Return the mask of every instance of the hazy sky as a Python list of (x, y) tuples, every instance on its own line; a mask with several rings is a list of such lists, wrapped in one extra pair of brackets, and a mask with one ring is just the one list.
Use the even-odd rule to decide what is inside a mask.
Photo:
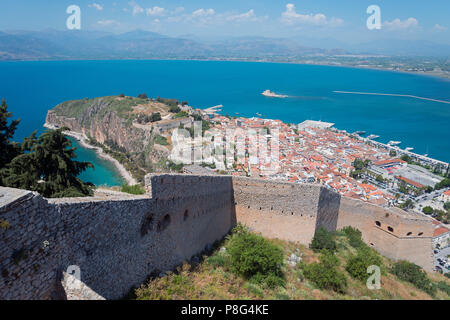
[[(117, 32), (124, 32), (136, 29), (148, 30), (174, 36), (190, 34), (203, 37), (244, 36), (294, 37), (309, 37), (332, 38), (347, 42), (389, 38), (414, 39), (424, 39), (440, 42), (450, 43), (450, 0), (317, 0), (222, 0), (218, 1), (206, 0), (115, 0), (109, 1), (97, 0), (93, 1), (83, 0), (0, 0), (0, 30), (40, 30), (48, 28), (64, 29), (67, 17), (66, 8), (70, 5), (77, 5), (81, 8), (82, 30), (97, 30)], [(368, 5), (377, 5), (381, 8), (382, 30), (367, 30), (366, 21), (369, 16), (366, 12)]]

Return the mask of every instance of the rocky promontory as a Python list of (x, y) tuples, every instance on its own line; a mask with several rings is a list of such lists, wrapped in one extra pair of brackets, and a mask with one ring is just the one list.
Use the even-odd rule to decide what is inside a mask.
[[(145, 173), (167, 171), (167, 158), (170, 151), (170, 145), (163, 135), (168, 132), (161, 132), (159, 123), (166, 123), (171, 121), (174, 116), (173, 100), (163, 99), (156, 100), (145, 98), (130, 97), (121, 95), (69, 101), (61, 103), (47, 113), (45, 126), (55, 128), (67, 127), (72, 132), (71, 136), (83, 139), (85, 143), (93, 147), (100, 147), (106, 153), (121, 163), (133, 176), (137, 181), (142, 182)], [(189, 117), (184, 117), (183, 121), (188, 121)], [(172, 106), (164, 102), (169, 101)]]

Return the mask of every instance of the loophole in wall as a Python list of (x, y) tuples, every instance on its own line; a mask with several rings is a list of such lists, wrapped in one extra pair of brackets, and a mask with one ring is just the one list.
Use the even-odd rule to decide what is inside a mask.
[(159, 221), (157, 227), (157, 231), (160, 232), (164, 231), (169, 226), (171, 222), (171, 218), (168, 214), (164, 216), (163, 219)]

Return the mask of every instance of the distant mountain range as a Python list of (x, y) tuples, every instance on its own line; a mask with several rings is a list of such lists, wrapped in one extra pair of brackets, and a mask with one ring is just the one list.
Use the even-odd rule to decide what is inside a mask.
[(152, 32), (138, 30), (120, 34), (91, 31), (67, 31), (45, 30), (43, 31), (18, 31), (0, 32), (0, 60), (35, 60), (58, 59), (140, 59), (163, 58), (245, 58), (294, 57), (310, 55), (371, 54), (389, 55), (450, 56), (450, 45), (437, 44), (427, 41), (400, 41), (396, 40), (375, 42), (358, 45), (346, 45), (338, 41), (330, 39), (298, 39), (255, 37), (242, 37), (214, 40), (202, 40), (194, 36), (178, 37), (171, 37)]

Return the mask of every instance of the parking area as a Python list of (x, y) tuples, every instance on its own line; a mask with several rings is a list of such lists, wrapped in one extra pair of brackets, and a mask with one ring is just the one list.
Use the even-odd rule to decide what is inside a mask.
[[(434, 264), (435, 268), (437, 266), (441, 268), (444, 274), (450, 272), (450, 267), (449, 262), (447, 262), (445, 261), (450, 261), (447, 257), (450, 255), (450, 247), (447, 247), (440, 250), (439, 251), (439, 252), (434, 254)], [(445, 265), (444, 267), (442, 264), (443, 263), (440, 263), (438, 259), (440, 259), (445, 262)]]

